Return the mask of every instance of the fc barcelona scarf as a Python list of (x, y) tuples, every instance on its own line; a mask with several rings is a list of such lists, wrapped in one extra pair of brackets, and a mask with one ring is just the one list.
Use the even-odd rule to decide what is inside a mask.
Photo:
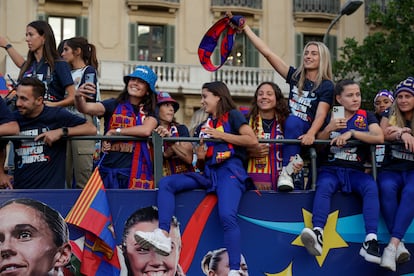
[[(190, 165), (186, 163), (181, 159), (177, 156), (174, 155), (169, 158), (168, 159), (164, 158), (163, 165), (163, 175), (166, 176), (179, 173), (192, 172), (194, 171)], [(170, 125), (168, 129), (171, 135), (171, 137), (179, 137), (178, 128), (174, 125)], [(164, 142), (164, 151), (166, 151), (167, 150), (169, 146), (168, 142)]]
[[(270, 143), (269, 150), (269, 154), (263, 157), (251, 158), (248, 160), (248, 164), (247, 171), (249, 175), (253, 180), (255, 185), (258, 190), (277, 190), (277, 182), (278, 178), (282, 165), (282, 148), (280, 144)], [(263, 128), (262, 119), (259, 113), (256, 118), (250, 117), (249, 124), (254, 131), (256, 136), (260, 139), (265, 139), (267, 138)], [(274, 139), (283, 138), (283, 135), (280, 126), (276, 118), (275, 118), (271, 128), (270, 139)]]
[[(234, 43), (235, 36), (237, 32), (236, 28), (242, 27), (245, 23), (245, 18), (241, 16), (234, 16), (230, 17), (226, 16), (214, 24), (207, 32), (202, 39), (199, 46), (198, 53), (200, 62), (203, 67), (208, 71), (213, 72), (217, 70), (224, 64), (231, 53)], [(221, 60), (220, 65), (216, 66), (212, 64), (211, 57), (217, 45), (221, 35), (226, 32), (226, 33), (223, 37), (220, 48), (220, 54)]]
[[(235, 152), (233, 145), (229, 143), (219, 142), (214, 142), (206, 141), (207, 148), (206, 157), (206, 161), (208, 165), (213, 165), (218, 164), (228, 159), (233, 156)], [(231, 126), (229, 120), (229, 112), (226, 112), (222, 117), (215, 120), (212, 119), (211, 114), (204, 125), (201, 129), (199, 137), (209, 138), (209, 136), (203, 132), (203, 128), (207, 127), (214, 128), (218, 131), (227, 133), (231, 133)]]
[[(153, 189), (154, 187), (152, 164), (152, 158), (149, 144), (145, 141), (120, 141), (113, 144), (125, 144), (119, 148), (125, 149), (130, 147), (133, 152), (133, 157), (132, 161), (130, 178), (128, 187), (131, 189)], [(138, 116), (135, 114), (133, 106), (128, 102), (125, 102), (118, 104), (110, 120), (109, 125), (109, 129), (132, 127), (142, 125), (145, 118), (145, 114), (143, 110), (143, 106), (140, 106)]]

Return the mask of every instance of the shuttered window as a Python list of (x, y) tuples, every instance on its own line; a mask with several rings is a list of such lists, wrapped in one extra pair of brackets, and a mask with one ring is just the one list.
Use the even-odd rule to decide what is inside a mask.
[(132, 60), (156, 62), (174, 62), (175, 50), (175, 26), (167, 25), (150, 25), (134, 23), (130, 23), (129, 28), (129, 59)]

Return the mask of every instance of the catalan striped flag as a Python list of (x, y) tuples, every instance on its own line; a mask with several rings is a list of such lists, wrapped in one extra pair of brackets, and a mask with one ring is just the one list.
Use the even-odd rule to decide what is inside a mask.
[(80, 272), (85, 275), (119, 275), (120, 271), (120, 266), (116, 248), (116, 243), (114, 229), (112, 222), (112, 218), (105, 189), (97, 167), (95, 169), (88, 182), (71, 210), (65, 219), (67, 223), (71, 224), (85, 231), (85, 239), (81, 259), (81, 265)]

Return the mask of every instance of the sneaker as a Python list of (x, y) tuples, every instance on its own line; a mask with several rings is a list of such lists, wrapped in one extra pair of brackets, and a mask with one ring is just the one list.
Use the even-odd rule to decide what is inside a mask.
[(230, 270), (228, 274), (228, 276), (238, 276), (243, 275), (237, 270)]
[(164, 256), (168, 256), (171, 252), (171, 238), (165, 236), (165, 235), (161, 229), (158, 228), (151, 232), (136, 231), (134, 236), (136, 241), (139, 245), (147, 248), (152, 247), (153, 247), (155, 251), (159, 254)]
[(376, 239), (372, 239), (363, 243), (359, 253), (360, 253), (361, 256), (365, 258), (365, 260), (369, 262), (374, 263), (380, 264), (381, 262), (381, 258), (378, 242)]
[(380, 266), (388, 269), (395, 272), (396, 270), (396, 249), (394, 245), (393, 244), (389, 244), (384, 250), (382, 256)]
[(319, 256), (322, 254), (323, 238), (322, 234), (319, 230), (315, 229), (313, 230), (308, 228), (304, 228), (302, 231), (300, 236), (301, 240), (305, 247), (311, 255), (315, 256)]
[(411, 254), (410, 253), (406, 248), (403, 242), (401, 241), (398, 246), (396, 250), (396, 262), (400, 264), (403, 263), (408, 262), (410, 259)]
[(293, 180), (291, 176), (287, 173), (285, 168), (283, 168), (281, 173), (278, 178), (277, 187), (278, 191), (284, 192), (288, 192), (293, 191), (294, 187)]

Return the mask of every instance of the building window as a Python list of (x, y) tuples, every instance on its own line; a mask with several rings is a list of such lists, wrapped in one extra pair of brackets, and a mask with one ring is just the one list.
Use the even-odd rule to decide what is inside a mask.
[(76, 18), (69, 18), (61, 17), (49, 16), (47, 19), (53, 30), (55, 37), (57, 46), (62, 40), (67, 39), (76, 36)]
[(163, 26), (147, 25), (138, 25), (138, 61), (151, 61), (160, 62), (165, 61), (165, 47), (164, 49), (165, 41), (165, 31)]
[[(317, 41), (322, 42), (323, 40), (323, 35), (314, 35), (299, 33), (297, 33), (295, 37), (296, 53), (296, 57), (295, 62), (297, 67), (301, 65), (303, 60), (303, 50), (306, 44), (311, 41)], [(327, 47), (329, 48), (331, 56), (332, 61), (335, 61), (337, 58), (337, 37), (332, 35), (329, 35), (327, 41)]]
[(175, 29), (175, 27), (170, 25), (150, 25), (131, 23), (130, 26), (130, 41), (129, 45), (130, 51), (130, 60), (146, 61), (153, 62), (174, 62)]
[(322, 42), (323, 40), (323, 35), (313, 35), (305, 34), (304, 37), (303, 45), (302, 50), (303, 48), (308, 42), (313, 41), (317, 41)]
[(230, 54), (225, 63), (225, 65), (232, 66), (245, 66), (246, 63), (245, 58), (245, 36), (239, 35), (235, 39), (234, 43), (233, 48)]

